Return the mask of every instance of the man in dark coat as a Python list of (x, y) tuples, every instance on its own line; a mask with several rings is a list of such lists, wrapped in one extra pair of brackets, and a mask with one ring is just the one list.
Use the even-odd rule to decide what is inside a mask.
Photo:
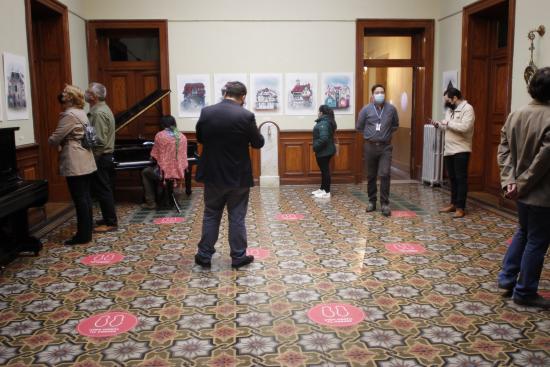
[(196, 264), (206, 267), (210, 267), (212, 257), (215, 252), (215, 244), (218, 238), (220, 223), (224, 208), (227, 204), (229, 222), (229, 244), (231, 249), (232, 267), (237, 268), (248, 264), (255, 260), (253, 256), (246, 255), (247, 239), (245, 224), (250, 188), (253, 184), (252, 167), (249, 152), (249, 146), (259, 150), (264, 144), (264, 139), (257, 128), (254, 114), (242, 108), (247, 94), (246, 86), (240, 82), (228, 82), (225, 87), (224, 101), (212, 106), (205, 107), (202, 111), (196, 126), (196, 134), (198, 143), (202, 144), (203, 148), (197, 169), (196, 180), (204, 183), (204, 210), (202, 234), (195, 257)]

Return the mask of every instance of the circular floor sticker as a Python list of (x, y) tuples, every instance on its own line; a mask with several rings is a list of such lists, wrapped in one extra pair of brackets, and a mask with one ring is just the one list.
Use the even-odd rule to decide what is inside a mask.
[(120, 253), (116, 252), (110, 252), (108, 253), (101, 253), (87, 256), (81, 259), (81, 263), (89, 266), (108, 265), (114, 264), (119, 262), (124, 259), (124, 255)]
[(387, 250), (393, 253), (406, 254), (418, 254), (423, 253), (427, 250), (425, 248), (422, 244), (405, 242), (403, 243), (394, 243), (386, 244), (385, 246)]
[(164, 218), (156, 218), (153, 223), (156, 224), (171, 224), (180, 223), (185, 221), (185, 218), (181, 217), (166, 217)]
[(304, 215), (302, 214), (278, 214), (276, 217), (277, 220), (300, 220), (304, 218)]
[(330, 303), (326, 304), (320, 304), (310, 309), (307, 314), (309, 319), (320, 325), (340, 327), (348, 326), (352, 326), (357, 324), (364, 320), (365, 316), (364, 312), (360, 309), (352, 305), (340, 303)]
[(254, 256), (255, 259), (260, 260), (267, 258), (270, 255), (270, 251), (267, 249), (250, 247), (248, 248), (247, 249), (247, 255), (251, 255)]
[(417, 215), (415, 212), (411, 211), (392, 211), (391, 214), (392, 217), (403, 218), (412, 217), (416, 217)]
[(510, 238), (506, 240), (506, 244), (509, 245), (513, 244), (512, 243), (512, 240), (514, 239)]
[(539, 290), (538, 292), (541, 296), (545, 298), (550, 299), (550, 291), (543, 291)]
[(81, 321), (77, 326), (78, 333), (85, 336), (98, 338), (115, 336), (133, 329), (138, 324), (138, 319), (132, 314), (125, 312), (107, 312), (90, 317)]

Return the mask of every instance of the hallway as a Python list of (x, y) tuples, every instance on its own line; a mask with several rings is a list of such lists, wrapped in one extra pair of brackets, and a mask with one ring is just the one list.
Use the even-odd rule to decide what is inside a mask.
[[(202, 224), (202, 190), (197, 188), (183, 206), (183, 224), (153, 224), (153, 220), (177, 215), (173, 212), (146, 211), (131, 205), (119, 206), (121, 224), (117, 232), (95, 235), (95, 244), (79, 247), (61, 246), (73, 231), (74, 220), (48, 234), (40, 257), (21, 257), (8, 266), (0, 281), (0, 364), (8, 366), (290, 366), (371, 366), (394, 367), (431, 366), (550, 366), (550, 313), (539, 309), (520, 307), (501, 297), (495, 283), (504, 252), (515, 227), (515, 217), (470, 202), (466, 218), (456, 220), (436, 212), (447, 201), (448, 193), (413, 183), (393, 183), (392, 188), (393, 217), (385, 218), (378, 212), (366, 213), (366, 186), (335, 184), (331, 200), (311, 199), (312, 186), (283, 186), (278, 189), (252, 188), (247, 223), (249, 246), (267, 257), (239, 270), (231, 270), (227, 237), (227, 218), (225, 214), (212, 267), (206, 270), (194, 265), (193, 259)], [(108, 311), (125, 311), (139, 318), (138, 326), (111, 339), (80, 336), (75, 329), (82, 319)], [(308, 319), (308, 311), (318, 305), (336, 303), (355, 306), (365, 318), (349, 316), (354, 326), (325, 326)], [(90, 267), (79, 262), (84, 256), (116, 251), (125, 256), (119, 264)], [(547, 257), (540, 287), (546, 297), (550, 296), (550, 261)], [(277, 214), (297, 214), (278, 221)]]

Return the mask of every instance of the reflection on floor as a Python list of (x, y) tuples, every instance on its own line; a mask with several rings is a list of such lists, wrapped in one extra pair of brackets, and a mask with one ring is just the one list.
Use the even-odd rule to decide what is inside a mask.
[[(437, 208), (447, 202), (447, 192), (417, 184), (393, 184), (392, 194), (395, 217), (385, 218), (379, 212), (365, 213), (365, 186), (335, 185), (332, 199), (311, 199), (312, 186), (285, 186), (278, 189), (252, 189), (247, 223), (249, 247), (269, 251), (267, 257), (239, 270), (231, 270), (227, 240), (227, 217), (224, 216), (212, 269), (205, 270), (193, 264), (193, 255), (201, 232), (203, 191), (197, 189), (185, 204), (183, 224), (154, 224), (155, 219), (175, 214), (146, 212), (135, 206), (120, 206), (121, 226), (117, 232), (97, 235), (93, 244), (82, 247), (62, 247), (61, 242), (72, 234), (74, 219), (48, 235), (43, 253), (37, 258), (19, 258), (7, 268), (0, 281), (0, 364), (10, 366), (342, 366), (550, 366), (550, 313), (538, 309), (520, 307), (501, 297), (494, 284), (508, 240), (515, 228), (514, 218), (472, 203), (467, 217), (457, 220), (437, 213)], [(83, 319), (108, 311), (127, 311), (140, 319), (137, 327), (109, 339), (80, 336), (75, 328)], [(353, 326), (318, 325), (308, 317), (308, 311), (319, 304), (327, 321), (336, 313), (344, 319), (352, 319), (346, 308), (332, 307), (333, 302), (355, 306), (365, 318)], [(88, 266), (79, 262), (83, 257), (113, 251), (123, 254), (125, 259), (114, 265)], [(547, 295), (550, 290), (550, 261), (547, 257), (540, 287)], [(281, 214), (303, 214), (303, 220), (275, 220)], [(405, 253), (391, 252), (406, 249)]]

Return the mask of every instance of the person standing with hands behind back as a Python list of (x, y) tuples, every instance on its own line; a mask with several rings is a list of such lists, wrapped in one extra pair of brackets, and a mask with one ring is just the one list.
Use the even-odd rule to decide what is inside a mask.
[(337, 127), (333, 110), (326, 105), (321, 105), (319, 108), (318, 119), (316, 120), (316, 124), (313, 130), (313, 147), (318, 165), (321, 171), (322, 180), (320, 189), (311, 193), (317, 198), (330, 198), (331, 196), (330, 192), (331, 182), (330, 171), (329, 167), (330, 161), (336, 152), (336, 148), (334, 142), (334, 134)]
[(507, 290), (506, 296), (511, 296), (516, 304), (550, 309), (550, 299), (546, 299), (537, 293), (545, 257), (550, 243), (550, 228), (549, 224), (550, 212), (550, 66), (537, 70), (529, 84), (528, 91), (533, 99), (528, 105), (510, 114), (501, 131), (501, 142), (498, 148), (497, 158), (500, 169), (501, 182), (506, 198), (517, 199), (517, 209), (519, 226), (505, 255), (502, 270), (498, 276), (498, 286)]
[(447, 206), (439, 210), (440, 213), (448, 213), (455, 212), (453, 218), (461, 218), (465, 216), (465, 210), (467, 195), (468, 162), (472, 149), (472, 140), (474, 128), (475, 115), (473, 107), (463, 98), (461, 93), (458, 89), (450, 87), (444, 93), (445, 106), (446, 110), (444, 120), (440, 121), (431, 121), (435, 127), (439, 127), (445, 130), (444, 162), (447, 169), (451, 187), (451, 203)]
[(359, 114), (355, 129), (363, 133), (364, 141), (364, 157), (366, 166), (367, 178), (367, 187), (369, 202), (366, 211), (369, 212), (376, 210), (377, 192), (377, 179), (380, 175), (380, 196), (381, 210), (383, 215), (389, 217), (392, 213), (389, 205), (391, 164), (393, 147), (391, 144), (392, 135), (399, 128), (399, 120), (396, 108), (385, 100), (385, 87), (380, 84), (374, 84), (371, 89), (374, 102), (363, 107)]

